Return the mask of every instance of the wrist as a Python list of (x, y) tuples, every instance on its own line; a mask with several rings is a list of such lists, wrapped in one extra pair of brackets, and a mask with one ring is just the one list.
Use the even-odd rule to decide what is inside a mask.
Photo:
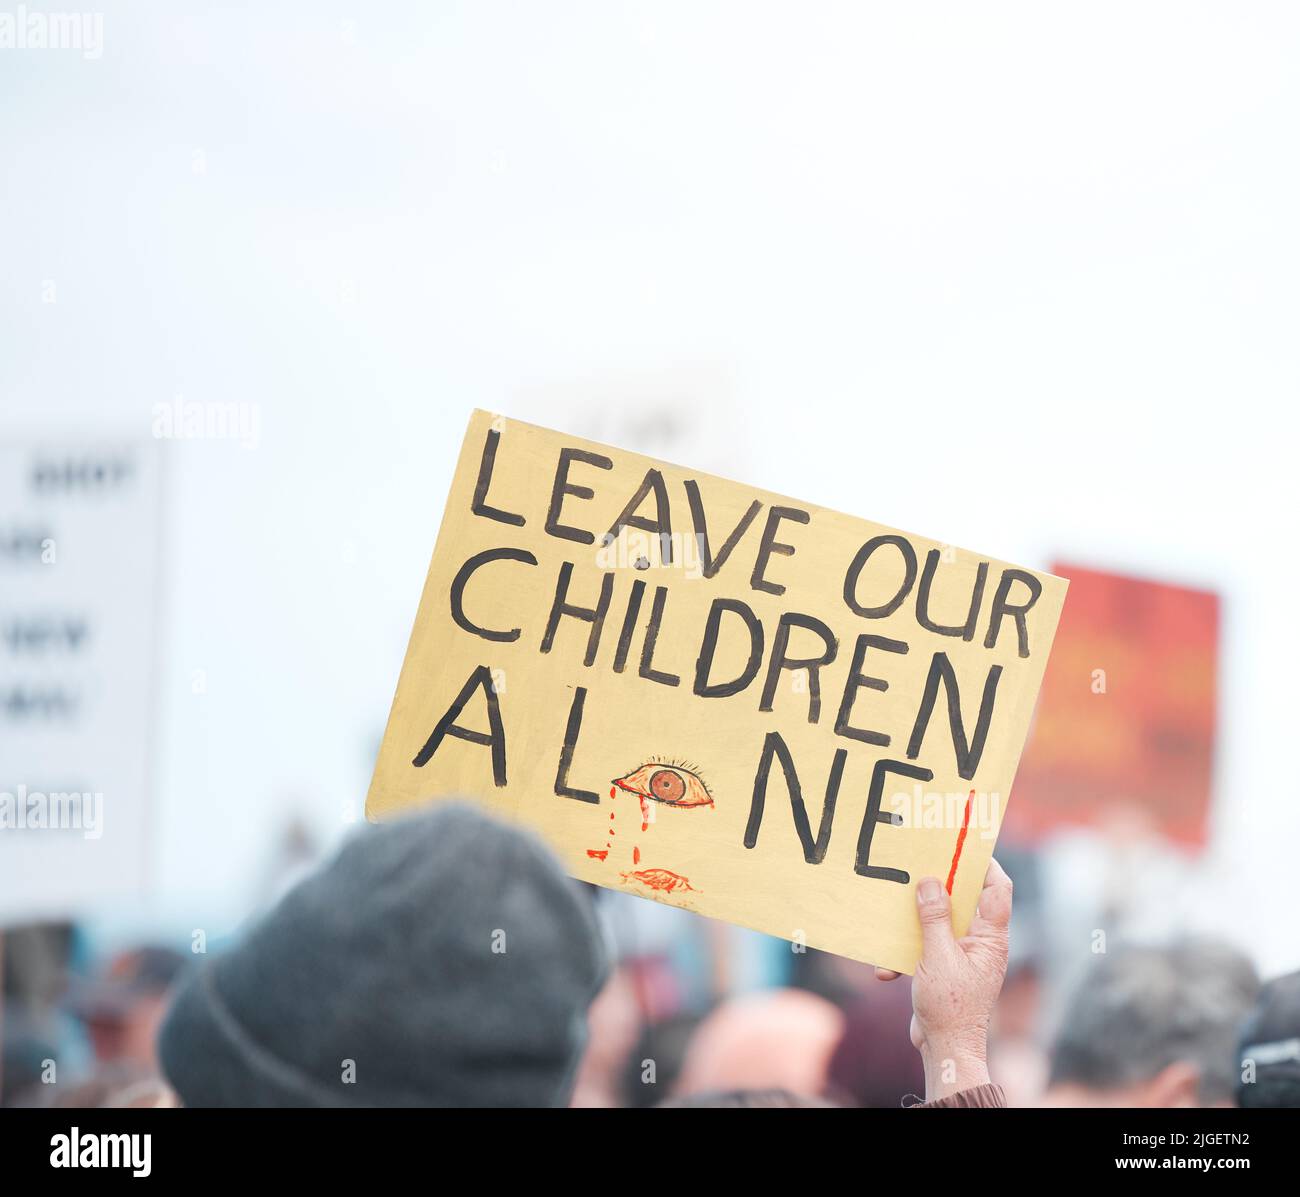
[(930, 1101), (950, 1096), (957, 1092), (990, 1083), (987, 1061), (987, 1045), (985, 1033), (972, 1031), (926, 1039), (921, 1049), (926, 1085), (926, 1100)]

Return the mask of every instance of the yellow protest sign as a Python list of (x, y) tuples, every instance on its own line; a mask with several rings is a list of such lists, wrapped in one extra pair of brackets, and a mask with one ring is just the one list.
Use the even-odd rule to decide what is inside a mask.
[(1024, 741), (1066, 590), (1064, 580), (816, 506), (487, 413), (474, 412), (464, 441), (368, 798), (367, 815), (377, 820), (433, 799), (469, 797), (540, 832), (574, 876), (900, 971), (913, 972), (920, 948), (913, 888), (923, 875), (948, 880), (958, 934), (970, 923)]

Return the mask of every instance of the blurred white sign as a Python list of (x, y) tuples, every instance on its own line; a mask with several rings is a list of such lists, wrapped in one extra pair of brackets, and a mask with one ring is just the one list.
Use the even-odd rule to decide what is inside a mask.
[(98, 899), (138, 892), (145, 884), (149, 816), (161, 487), (157, 446), (35, 441), (0, 445), (0, 922), (76, 914)]

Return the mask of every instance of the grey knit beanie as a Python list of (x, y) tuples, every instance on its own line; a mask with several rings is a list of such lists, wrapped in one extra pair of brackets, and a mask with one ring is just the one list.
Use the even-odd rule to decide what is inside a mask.
[(552, 1106), (566, 1103), (585, 1036), (587, 1008), (607, 972), (603, 946), (589, 901), (536, 837), (496, 822), (468, 805), (440, 803), (414, 816), (360, 830), (331, 861), (297, 886), (232, 950), (195, 971), (178, 994), (159, 1034), (163, 1071), (188, 1106)]

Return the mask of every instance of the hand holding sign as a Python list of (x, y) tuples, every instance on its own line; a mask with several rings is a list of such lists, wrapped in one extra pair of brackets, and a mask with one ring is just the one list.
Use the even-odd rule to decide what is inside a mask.
[(1063, 600), (1064, 581), (815, 507), (484, 413), (474, 413), (461, 456), (368, 799), (367, 813), (377, 818), (429, 799), (465, 795), (540, 829), (576, 877), (671, 903), (852, 957), (911, 972), (920, 948), (912, 890), (921, 876), (945, 877), (962, 932), (974, 909)]
[[(933, 1100), (989, 1082), (987, 1063), (987, 1035), (992, 1013), (1006, 976), (1013, 883), (996, 860), (990, 861), (977, 911), (966, 936), (959, 940), (953, 936), (950, 897), (936, 878), (923, 878), (916, 889), (923, 948), (912, 987), (913, 1013), (910, 1039), (921, 1054), (925, 1069), (927, 1099)], [(878, 980), (897, 980), (899, 972), (877, 968)]]

